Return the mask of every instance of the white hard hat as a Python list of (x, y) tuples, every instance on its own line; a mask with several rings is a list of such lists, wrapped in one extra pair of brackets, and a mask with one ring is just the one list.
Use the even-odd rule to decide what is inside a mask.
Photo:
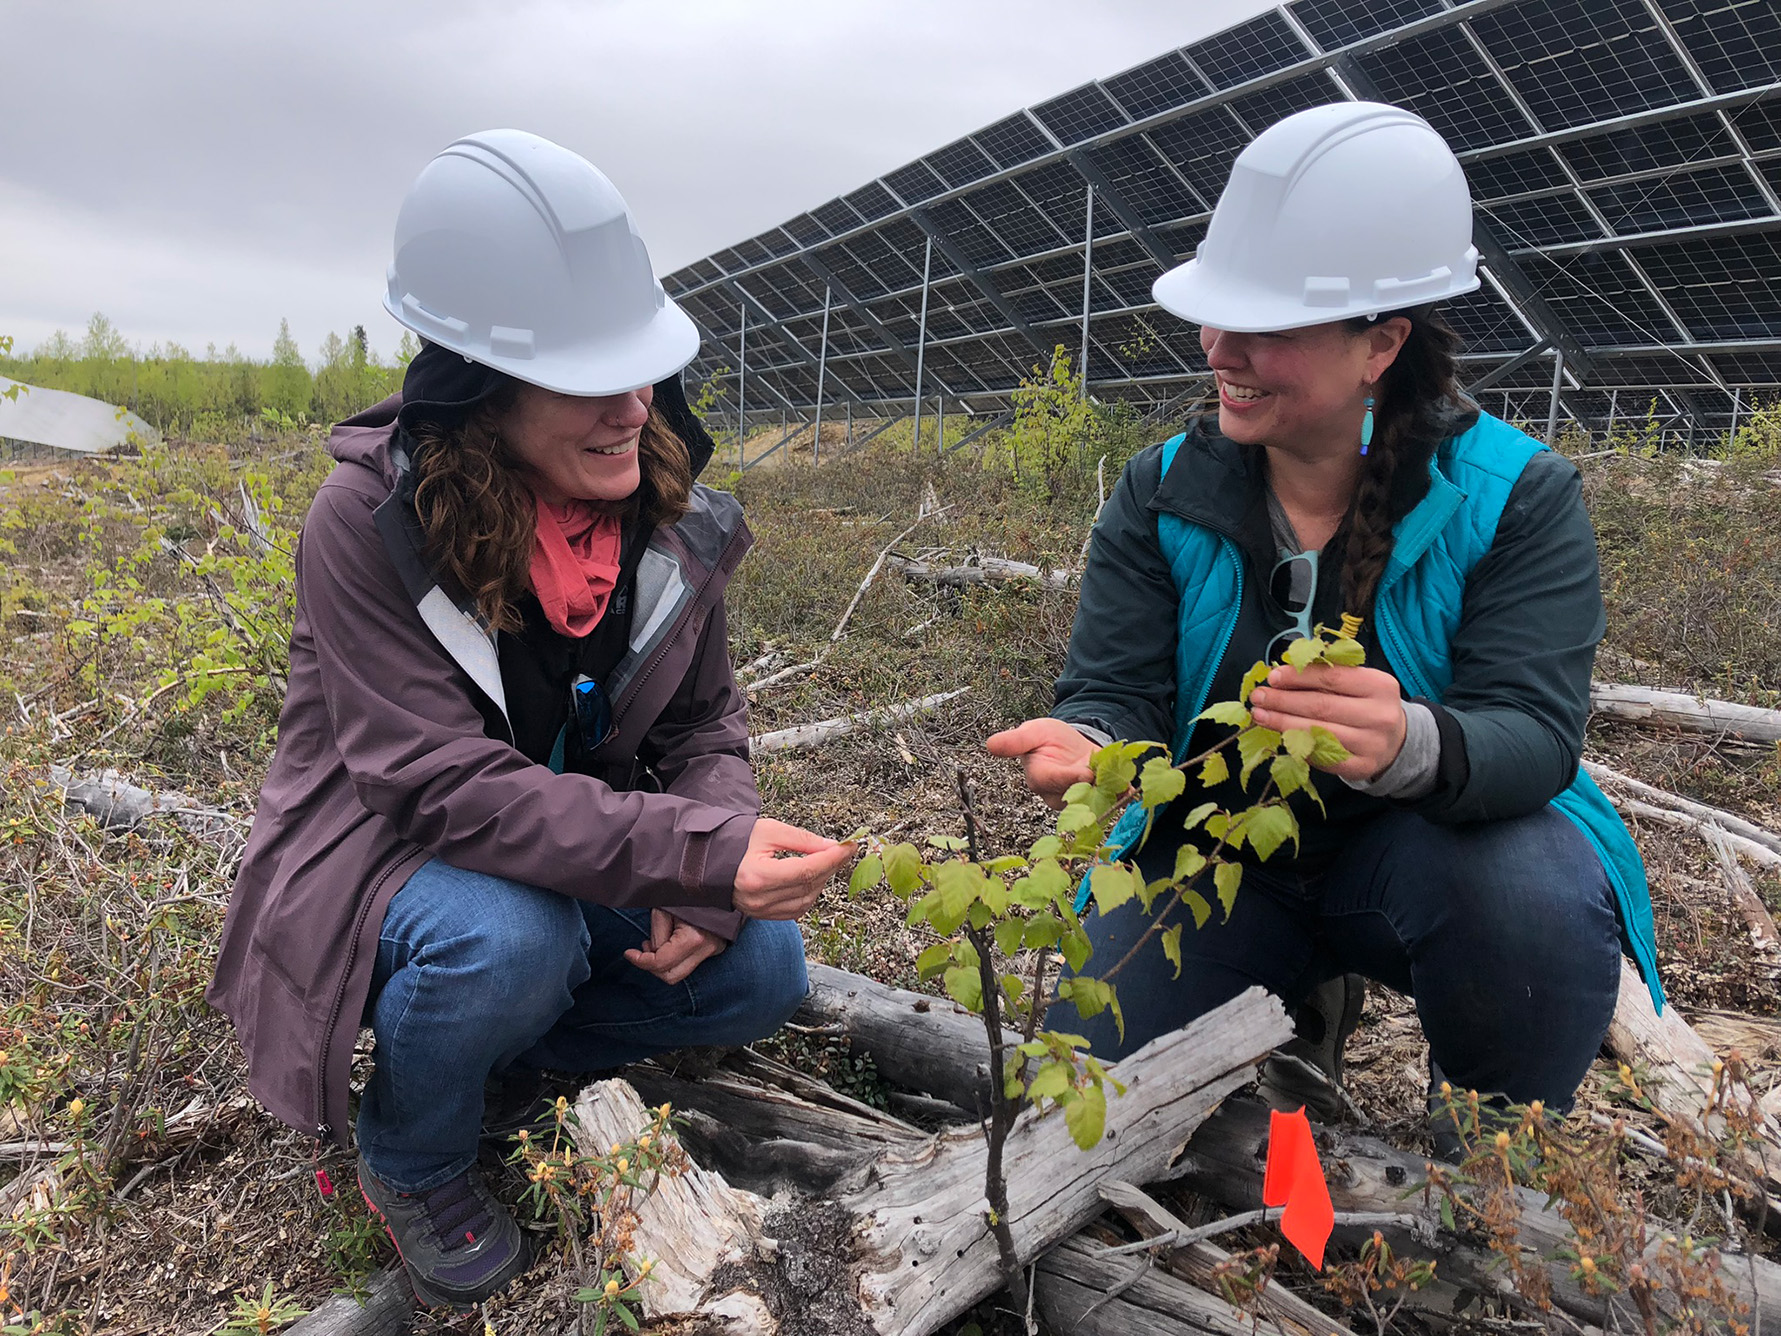
[(467, 136), (450, 145), (424, 168), (399, 210), (385, 306), (399, 322), (422, 337), (523, 381), (571, 396), (620, 394), (662, 381), (691, 362), (701, 341), (696, 327), (656, 281), (648, 253), (616, 188), (591, 163), (564, 147), (526, 132), (500, 128)]
[(1425, 305), (1478, 288), (1470, 196), (1461, 166), (1443, 138), (1422, 118), (1399, 107), (1352, 101), (1305, 109), (1267, 128), (1238, 156), (1195, 258), (1164, 273), (1152, 286), (1156, 303), (1186, 320), (1236, 332), (1277, 331)]

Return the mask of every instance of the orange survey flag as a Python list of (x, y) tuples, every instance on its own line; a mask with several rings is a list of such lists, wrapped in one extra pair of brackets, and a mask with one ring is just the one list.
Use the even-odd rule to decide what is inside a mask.
[(1333, 1228), (1334, 1214), (1331, 1198), (1303, 1107), (1292, 1115), (1271, 1111), (1270, 1131), (1263, 1186), (1264, 1206), (1285, 1208), (1279, 1223), (1282, 1232), (1317, 1269), (1321, 1270), (1325, 1248)]

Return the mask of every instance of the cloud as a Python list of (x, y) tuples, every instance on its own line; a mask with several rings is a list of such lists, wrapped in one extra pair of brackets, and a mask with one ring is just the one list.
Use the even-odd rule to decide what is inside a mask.
[(9, 97), (7, 152), (0, 164), (0, 326), (28, 343), (53, 327), (77, 328), (101, 308), (135, 341), (230, 342), (264, 356), (283, 315), (305, 348), (358, 322), (387, 350), (398, 333), (378, 304), (390, 230), (405, 187), (429, 157), (458, 134), (514, 124), (557, 139), (598, 163), (628, 196), (663, 273), (758, 232), (1012, 111), (1200, 36), (1266, 7), (1257, 0), (1114, 0), (1094, 5), (1048, 0), (902, 0), (894, 5), (822, 0), (533, 0), (515, 5), (466, 0), (311, 1), (301, 6), (170, 0), (155, 6), (13, 3), (0, 62)]

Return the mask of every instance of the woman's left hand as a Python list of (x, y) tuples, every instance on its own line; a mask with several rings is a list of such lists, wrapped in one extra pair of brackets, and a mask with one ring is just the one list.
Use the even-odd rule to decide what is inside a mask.
[(1280, 732), (1321, 726), (1331, 732), (1350, 754), (1348, 760), (1322, 768), (1340, 777), (1365, 781), (1375, 779), (1394, 762), (1402, 748), (1407, 728), (1399, 682), (1388, 673), (1372, 668), (1316, 664), (1302, 670), (1283, 665), (1275, 668), (1263, 684), (1251, 691), (1250, 704), (1255, 722)]
[(728, 944), (723, 937), (678, 919), (664, 909), (654, 908), (651, 917), (651, 939), (644, 947), (626, 950), (624, 954), (629, 963), (654, 975), (665, 983), (676, 984), (682, 981), (706, 960), (722, 952)]

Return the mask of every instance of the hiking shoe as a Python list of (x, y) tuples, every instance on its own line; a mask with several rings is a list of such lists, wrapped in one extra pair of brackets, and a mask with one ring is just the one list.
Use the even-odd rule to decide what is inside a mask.
[(379, 1181), (360, 1159), (357, 1178), (366, 1204), (384, 1225), (405, 1266), (417, 1297), (430, 1306), (471, 1306), (489, 1297), (526, 1269), (530, 1259), (527, 1243), (511, 1213), (492, 1195), (474, 1167), (433, 1189), (413, 1194), (400, 1193)]
[(515, 1067), (487, 1079), (484, 1091), (484, 1111), (480, 1135), (483, 1140), (501, 1140), (525, 1131), (534, 1137), (551, 1135), (557, 1128), (555, 1101), (560, 1094), (573, 1103), (582, 1084), (590, 1078), (575, 1080), (550, 1076), (540, 1069)]
[(1303, 1106), (1312, 1117), (1327, 1123), (1338, 1120), (1346, 1107), (1339, 1089), (1343, 1079), (1343, 1047), (1361, 1018), (1365, 997), (1365, 977), (1346, 973), (1317, 986), (1295, 1011), (1295, 1037), (1264, 1061), (1258, 1092), (1274, 1108), (1286, 1113)]

